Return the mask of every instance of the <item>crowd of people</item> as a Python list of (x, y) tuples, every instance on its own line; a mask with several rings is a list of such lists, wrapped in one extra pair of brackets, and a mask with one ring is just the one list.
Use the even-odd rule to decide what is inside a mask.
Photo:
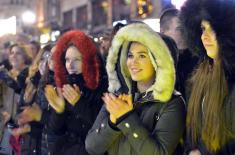
[(163, 10), (160, 19), (160, 33), (156, 32), (147, 25), (141, 22), (133, 22), (126, 25), (119, 23), (111, 29), (104, 32), (100, 43), (96, 44), (90, 36), (77, 29), (70, 30), (62, 34), (57, 41), (43, 46), (34, 41), (30, 42), (27, 46), (19, 43), (7, 44), (2, 56), (0, 66), (0, 154), (7, 155), (134, 155), (228, 155), (235, 154), (235, 87), (235, 0), (187, 0), (180, 11), (174, 8)]

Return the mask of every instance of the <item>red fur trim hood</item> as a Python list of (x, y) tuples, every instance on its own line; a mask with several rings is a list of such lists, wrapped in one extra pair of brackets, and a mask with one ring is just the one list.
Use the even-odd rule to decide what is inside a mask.
[(98, 87), (99, 81), (99, 71), (100, 61), (98, 60), (97, 53), (97, 49), (91, 38), (90, 38), (82, 32), (78, 30), (73, 30), (68, 32), (67, 32), (59, 38), (59, 39), (56, 45), (56, 49), (54, 54), (53, 56), (55, 63), (55, 78), (57, 87), (61, 88), (63, 85), (68, 83), (66, 79), (66, 75), (68, 74), (66, 70), (65, 63), (64, 59), (66, 50), (67, 50), (68, 46), (72, 44), (76, 46), (80, 52), (82, 56), (82, 74), (85, 81), (85, 86), (91, 89), (95, 89)]

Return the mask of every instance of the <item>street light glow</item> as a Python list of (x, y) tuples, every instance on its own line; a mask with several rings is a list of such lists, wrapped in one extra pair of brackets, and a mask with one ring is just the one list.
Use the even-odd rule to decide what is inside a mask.
[(22, 18), (23, 22), (27, 24), (34, 24), (36, 20), (36, 15), (31, 11), (27, 11), (23, 13)]
[(171, 3), (177, 8), (175, 9), (179, 9), (179, 11), (186, 0), (171, 0)]
[(17, 17), (13, 16), (7, 19), (0, 19), (0, 37), (6, 34), (16, 34), (16, 18)]

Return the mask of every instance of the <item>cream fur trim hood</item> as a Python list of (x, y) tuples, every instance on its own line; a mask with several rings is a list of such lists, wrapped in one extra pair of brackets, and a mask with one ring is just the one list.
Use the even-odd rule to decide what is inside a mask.
[[(175, 72), (174, 63), (169, 50), (164, 42), (158, 34), (145, 24), (139, 23), (131, 24), (120, 29), (113, 39), (111, 48), (109, 50), (109, 54), (107, 58), (107, 63), (106, 67), (108, 75), (109, 83), (109, 91), (114, 93), (118, 91), (121, 87), (121, 81), (118, 77), (117, 73), (121, 73), (129, 89), (129, 93), (131, 93), (131, 80), (129, 72), (127, 68), (126, 63), (128, 47), (129, 42), (138, 42), (144, 45), (148, 48), (150, 58), (156, 72), (156, 76), (155, 83), (145, 92), (152, 92), (154, 99), (164, 102), (168, 101), (171, 97), (174, 89), (175, 81)], [(117, 72), (116, 68), (118, 59), (120, 55), (120, 65), (121, 71)]]

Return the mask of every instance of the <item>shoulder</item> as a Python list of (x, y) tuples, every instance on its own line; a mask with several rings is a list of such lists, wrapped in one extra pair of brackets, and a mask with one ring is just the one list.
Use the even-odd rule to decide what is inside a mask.
[(180, 107), (178, 106), (182, 107), (185, 107), (186, 103), (185, 105), (185, 101), (180, 93), (177, 92), (173, 93), (173, 94), (171, 98), (167, 103), (169, 106), (175, 106)]

